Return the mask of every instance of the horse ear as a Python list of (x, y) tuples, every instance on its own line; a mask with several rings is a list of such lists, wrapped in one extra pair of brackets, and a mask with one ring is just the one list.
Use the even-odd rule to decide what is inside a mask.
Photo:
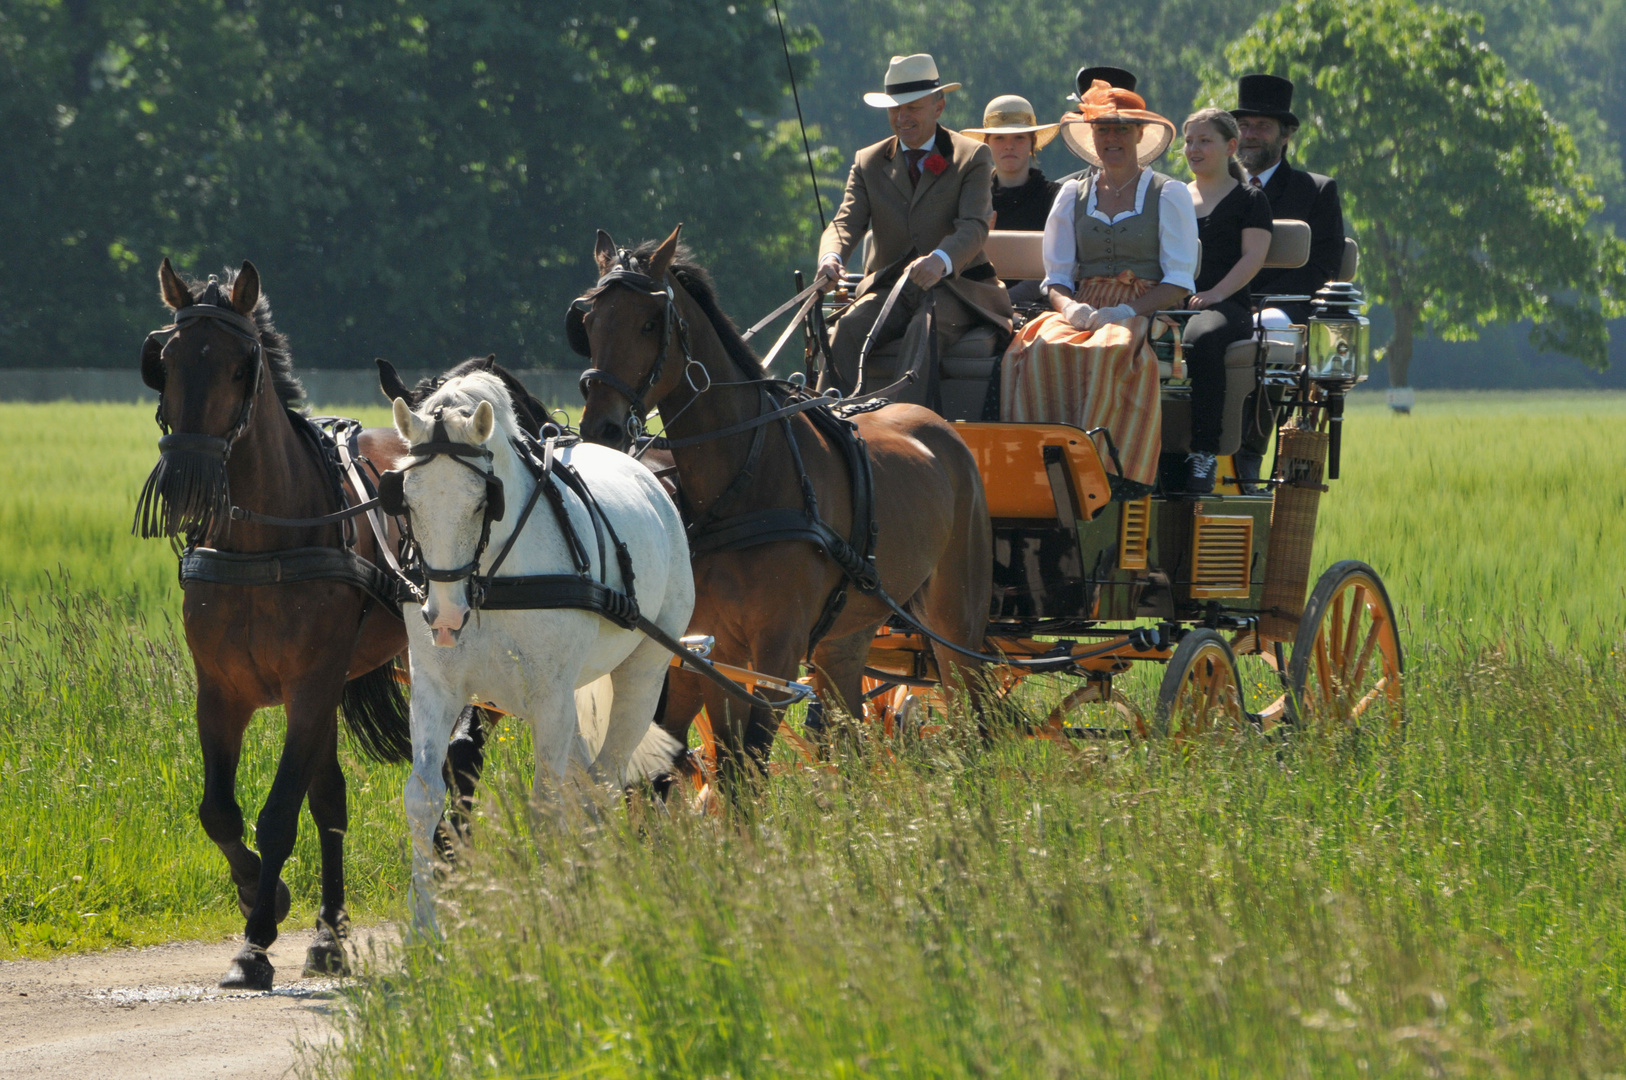
[(261, 292), (260, 277), (253, 263), (245, 259), (240, 271), (233, 281), (231, 300), (232, 307), (240, 314), (247, 316), (251, 315), (260, 298)]
[(658, 247), (651, 260), (649, 276), (658, 282), (663, 280), (676, 254), (679, 237), (683, 226), (680, 222), (666, 240)]
[(193, 297), (182, 280), (173, 269), (169, 260), (166, 256), (159, 267), (159, 278), (161, 289), (161, 297), (164, 303), (174, 311), (193, 304)]
[(492, 437), (495, 429), (495, 420), (494, 411), (490, 402), (482, 400), (477, 407), (472, 418), (470, 433), (476, 444), (483, 445)]
[(491, 353), (486, 356), (482, 363), (482, 371), (491, 372), (494, 370), (496, 363), (496, 353)]
[(397, 399), (410, 399), (410, 394), (396, 370), (388, 360), (376, 357), (375, 362), (379, 370), (380, 387), (387, 400), (393, 401)]
[(398, 432), (404, 440), (411, 444), (413, 440), (411, 428), (413, 417), (410, 407), (404, 397), (396, 397), (392, 405), (392, 415), (394, 424)]

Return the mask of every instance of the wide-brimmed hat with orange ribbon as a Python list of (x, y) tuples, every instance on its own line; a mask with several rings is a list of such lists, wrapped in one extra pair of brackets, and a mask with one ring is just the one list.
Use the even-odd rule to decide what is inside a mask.
[(1063, 141), (1074, 154), (1094, 165), (1100, 165), (1088, 127), (1095, 124), (1134, 124), (1140, 127), (1137, 155), (1138, 165), (1145, 166), (1160, 157), (1172, 142), (1176, 129), (1170, 120), (1146, 109), (1144, 99), (1132, 91), (1113, 86), (1101, 79), (1096, 79), (1082, 97), (1077, 110), (1064, 115), (1060, 121)]

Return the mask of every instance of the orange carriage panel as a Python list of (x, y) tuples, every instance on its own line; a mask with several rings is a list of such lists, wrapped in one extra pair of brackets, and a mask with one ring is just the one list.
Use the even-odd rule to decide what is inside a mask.
[(1064, 424), (1026, 423), (956, 422), (953, 427), (976, 457), (985, 489), (990, 517), (998, 519), (1057, 519), (1056, 498), (1047, 469), (1045, 447), (1057, 447), (1069, 474), (1080, 520), (1093, 520), (1110, 502), (1110, 487), (1096, 447), (1082, 429)]

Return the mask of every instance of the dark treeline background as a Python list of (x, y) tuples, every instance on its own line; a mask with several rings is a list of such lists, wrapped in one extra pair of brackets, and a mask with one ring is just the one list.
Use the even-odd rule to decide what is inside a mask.
[[(745, 322), (788, 293), (792, 268), (811, 266), (818, 227), (771, 2), (695, 0), (360, 0), (323, 4), (244, 0), (0, 0), (0, 360), (0, 367), (133, 365), (143, 332), (162, 321), (153, 274), (163, 254), (195, 276), (253, 258), (303, 367), (358, 366), (381, 354), (421, 367), (490, 350), (517, 366), (576, 366), (559, 333), (563, 306), (590, 282), (594, 227), (623, 240), (661, 236), (680, 220), (700, 256), (717, 271), (727, 308)], [(1153, 0), (1140, 4), (1017, 5), (979, 0), (781, 0), (830, 213), (852, 151), (886, 134), (884, 115), (862, 104), (894, 52), (933, 51), (945, 77), (964, 82), (944, 118), (952, 127), (974, 125), (990, 96), (1017, 91), (1046, 119), (1060, 114), (1081, 63), (1116, 63), (1138, 71), (1149, 105), (1179, 121), (1192, 105), (1204, 69), (1275, 0)], [(1599, 223), (1626, 231), (1621, 137), (1626, 130), (1626, 0), (1476, 0), (1490, 44), (1538, 86), (1549, 109), (1572, 127), (1608, 205)], [(1500, 333), (1478, 346), (1419, 347), (1414, 382), (1426, 387), (1441, 358), (1497, 344), (1496, 366), (1480, 368), (1484, 386), (1530, 379), (1532, 370), (1571, 385), (1593, 379), (1574, 361), (1530, 357), (1520, 334)], [(1058, 141), (1041, 161), (1052, 177), (1077, 167)]]

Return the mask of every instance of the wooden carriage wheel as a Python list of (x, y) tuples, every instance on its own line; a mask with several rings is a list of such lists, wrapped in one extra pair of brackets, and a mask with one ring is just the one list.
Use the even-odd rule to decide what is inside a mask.
[(1356, 726), (1376, 720), (1397, 731), (1403, 724), (1403, 656), (1393, 608), (1381, 579), (1371, 567), (1353, 559), (1334, 564), (1319, 578), (1302, 615), (1288, 667), (1287, 718), (1294, 723), (1319, 727)]
[[(1123, 733), (1146, 738), (1151, 732), (1145, 714), (1119, 689), (1104, 690), (1103, 681), (1088, 680), (1065, 694), (1050, 711), (1043, 723), (1033, 730), (1034, 737), (1064, 739), (1080, 733), (1110, 735)], [(1044, 677), (1034, 675), (1030, 682)]]
[(1236, 659), (1228, 642), (1214, 630), (1200, 628), (1189, 633), (1182, 639), (1170, 660), (1160, 687), (1152, 734), (1177, 739), (1187, 739), (1218, 731), (1241, 731), (1247, 723)]

